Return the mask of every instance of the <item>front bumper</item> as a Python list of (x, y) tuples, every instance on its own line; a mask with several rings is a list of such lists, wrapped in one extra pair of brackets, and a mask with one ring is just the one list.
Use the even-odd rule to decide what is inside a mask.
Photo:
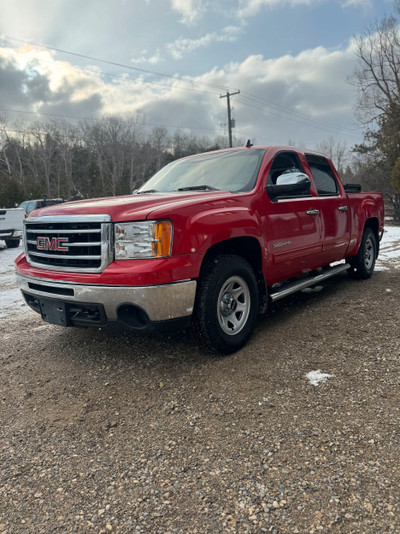
[[(38, 300), (63, 302), (70, 307), (78, 305), (98, 305), (104, 309), (106, 322), (120, 321), (129, 327), (142, 329), (155, 323), (191, 317), (193, 310), (197, 285), (195, 280), (187, 280), (174, 283), (150, 286), (119, 286), (89, 285), (60, 282), (53, 280), (24, 276), (16, 273), (17, 283), (28, 303), (31, 296)], [(133, 318), (138, 311), (140, 318), (138, 322)], [(40, 307), (36, 311), (40, 312)]]

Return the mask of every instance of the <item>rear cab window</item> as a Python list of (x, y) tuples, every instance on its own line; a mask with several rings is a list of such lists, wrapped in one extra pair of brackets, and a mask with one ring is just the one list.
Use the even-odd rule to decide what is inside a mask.
[(327, 159), (322, 156), (311, 154), (305, 154), (305, 157), (310, 168), (315, 184), (317, 190), (318, 196), (335, 196), (339, 195), (339, 189), (335, 175)]

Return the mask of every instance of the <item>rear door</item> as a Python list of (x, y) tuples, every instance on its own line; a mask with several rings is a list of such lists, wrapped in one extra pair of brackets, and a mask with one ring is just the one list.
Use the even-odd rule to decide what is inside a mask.
[(344, 191), (343, 187), (328, 159), (322, 156), (314, 154), (304, 154), (315, 184), (318, 196), (318, 208), (322, 220), (323, 242), (323, 248), (322, 255), (324, 264), (326, 264), (343, 259), (349, 243), (350, 219), (350, 215), (347, 196)]

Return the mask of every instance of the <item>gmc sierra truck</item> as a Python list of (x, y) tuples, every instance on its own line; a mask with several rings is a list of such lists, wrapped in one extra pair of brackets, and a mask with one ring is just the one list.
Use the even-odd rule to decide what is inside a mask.
[(16, 260), (17, 280), (27, 304), (47, 322), (62, 326), (101, 327), (117, 321), (134, 330), (192, 327), (195, 336), (207, 347), (220, 354), (229, 354), (241, 348), (248, 340), (255, 326), (258, 314), (272, 302), (344, 271), (354, 278), (368, 279), (373, 273), (384, 225), (384, 205), (381, 193), (364, 193), (355, 185), (343, 186), (331, 160), (316, 152), (285, 147), (253, 147), (249, 143), (247, 147), (210, 152), (177, 160), (162, 169), (132, 195), (81, 201), (53, 206), (33, 212), (24, 221), (24, 252)]

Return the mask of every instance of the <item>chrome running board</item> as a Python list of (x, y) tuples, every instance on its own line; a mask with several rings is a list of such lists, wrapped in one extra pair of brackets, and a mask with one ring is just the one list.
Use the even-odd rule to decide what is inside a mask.
[(274, 302), (308, 287), (315, 285), (320, 282), (336, 275), (350, 268), (350, 264), (346, 263), (331, 267), (329, 267), (319, 274), (303, 280), (292, 282), (287, 284), (283, 287), (278, 289), (270, 294), (270, 298), (272, 302)]

